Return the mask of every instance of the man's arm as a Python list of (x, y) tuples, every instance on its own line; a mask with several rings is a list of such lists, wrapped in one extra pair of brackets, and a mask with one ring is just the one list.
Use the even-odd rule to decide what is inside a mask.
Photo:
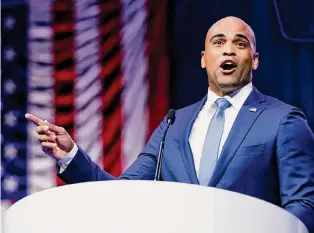
[(88, 155), (79, 147), (77, 152), (71, 162), (67, 165), (65, 169), (58, 174), (59, 177), (67, 183), (76, 183), (92, 181), (110, 180), (119, 179), (125, 179), (150, 180), (154, 179), (154, 177), (156, 166), (156, 157), (158, 153), (159, 145), (163, 135), (165, 129), (166, 123), (165, 119), (154, 132), (145, 147), (142, 153), (138, 157), (135, 161), (123, 174), (117, 178), (102, 170), (98, 165), (94, 163)]
[(314, 137), (312, 132), (309, 127), (304, 115), (299, 109), (293, 109), (281, 122), (278, 130), (277, 143), (277, 154), (278, 170), (281, 198), (283, 208), (295, 215), (306, 225), (310, 233), (314, 233)]

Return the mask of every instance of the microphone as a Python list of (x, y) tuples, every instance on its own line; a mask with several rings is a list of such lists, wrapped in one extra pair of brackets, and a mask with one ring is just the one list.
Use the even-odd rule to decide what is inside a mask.
[(164, 132), (163, 137), (160, 143), (159, 152), (157, 158), (157, 164), (154, 181), (159, 181), (161, 177), (161, 169), (163, 154), (164, 146), (165, 142), (165, 138), (168, 130), (171, 124), (172, 125), (174, 123), (175, 119), (175, 111), (174, 109), (170, 109), (168, 112), (167, 117), (167, 124), (166, 129)]

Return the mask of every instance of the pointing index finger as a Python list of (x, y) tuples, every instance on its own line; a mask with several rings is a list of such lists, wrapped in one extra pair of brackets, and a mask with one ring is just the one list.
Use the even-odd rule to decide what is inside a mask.
[(35, 124), (39, 126), (44, 124), (44, 121), (39, 118), (36, 116), (32, 114), (28, 113), (24, 115), (26, 116), (25, 117), (29, 120), (33, 122)]

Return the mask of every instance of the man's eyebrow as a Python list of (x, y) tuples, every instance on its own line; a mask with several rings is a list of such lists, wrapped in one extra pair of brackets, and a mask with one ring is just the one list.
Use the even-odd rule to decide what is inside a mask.
[[(249, 43), (250, 43), (250, 41), (247, 36), (246, 36), (242, 34), (236, 34), (235, 37), (243, 38), (244, 39)], [(221, 34), (217, 34), (211, 37), (210, 40), (211, 42), (214, 38), (221, 37), (226, 37), (224, 34), (220, 33)]]
[(244, 39), (248, 41), (247, 42), (251, 43), (250, 42), (249, 40), (245, 35), (241, 34), (236, 34), (235, 37), (239, 37)]
[(225, 35), (223, 34), (217, 34), (213, 36), (210, 38), (210, 42), (211, 41), (215, 38), (220, 37), (225, 37)]

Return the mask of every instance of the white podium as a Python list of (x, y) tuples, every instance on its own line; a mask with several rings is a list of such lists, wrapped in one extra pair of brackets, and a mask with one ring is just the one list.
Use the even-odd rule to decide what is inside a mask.
[(106, 181), (104, 182), (94, 182), (68, 185), (39, 192), (24, 198), (8, 209), (5, 215), (4, 225), (5, 233), (127, 233), (309, 233), (303, 223), (291, 214), (276, 206), (255, 198), (229, 191), (187, 184), (167, 182), (135, 181)]

